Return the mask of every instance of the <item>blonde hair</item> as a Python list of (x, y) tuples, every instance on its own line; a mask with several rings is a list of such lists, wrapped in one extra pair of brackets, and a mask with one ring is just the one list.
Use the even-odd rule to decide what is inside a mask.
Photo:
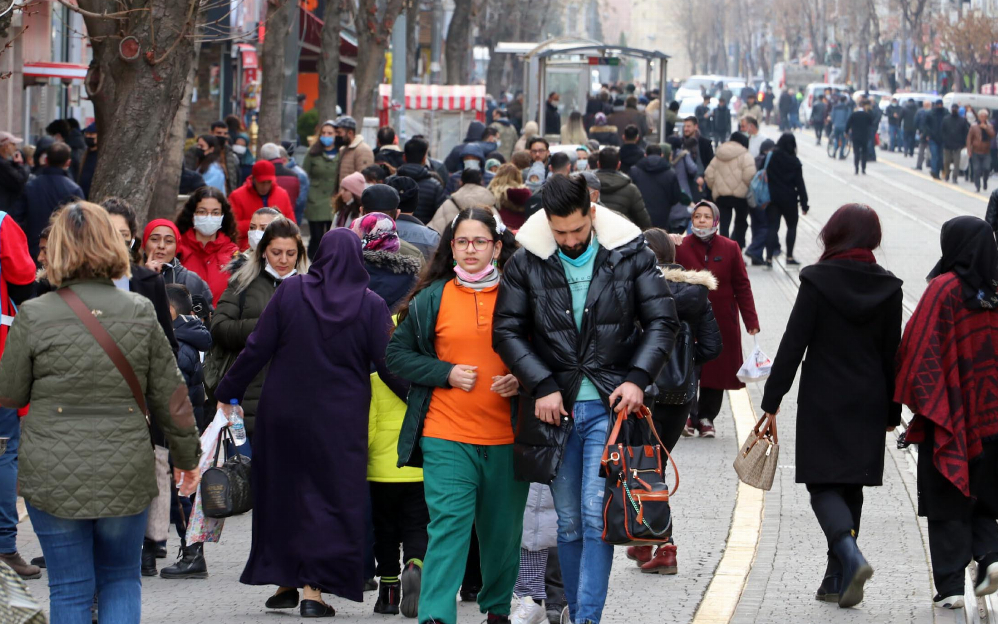
[(89, 280), (96, 279), (112, 279), (131, 276), (128, 250), (119, 232), (113, 227), (107, 211), (99, 205), (82, 201), (66, 206), (53, 217), (47, 250), (49, 279), (54, 286), (61, 286), (64, 281), (75, 279)]
[(267, 264), (264, 257), (266, 250), (274, 239), (281, 238), (288, 238), (296, 241), (298, 252), (295, 268), (299, 274), (307, 273), (310, 263), (300, 234), (300, 230), (296, 224), (283, 216), (278, 216), (265, 229), (263, 236), (256, 249), (247, 251), (245, 255), (245, 262), (234, 270), (231, 275), (229, 285), (234, 288), (237, 294), (242, 292), (264, 271)]
[(514, 164), (507, 163), (500, 166), (493, 179), (488, 186), (488, 190), (491, 191), (496, 200), (496, 206), (499, 207), (501, 202), (506, 196), (506, 191), (511, 188), (525, 188), (520, 170)]

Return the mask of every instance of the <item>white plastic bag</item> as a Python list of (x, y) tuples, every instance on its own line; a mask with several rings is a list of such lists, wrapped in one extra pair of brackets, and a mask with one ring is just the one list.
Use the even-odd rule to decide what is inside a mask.
[(755, 337), (755, 342), (754, 347), (745, 361), (737, 373), (737, 378), (744, 383), (748, 383), (765, 381), (769, 377), (772, 366), (772, 361), (760, 348), (757, 337)]
[[(186, 540), (187, 544), (219, 541), (224, 523), (224, 519), (209, 518), (204, 516), (199, 486), (197, 491), (186, 533)], [(218, 410), (214, 418), (200, 438), (202, 453), (199, 462), (199, 471), (203, 474), (214, 462), (214, 454), (219, 435), (229, 423), (222, 410)]]

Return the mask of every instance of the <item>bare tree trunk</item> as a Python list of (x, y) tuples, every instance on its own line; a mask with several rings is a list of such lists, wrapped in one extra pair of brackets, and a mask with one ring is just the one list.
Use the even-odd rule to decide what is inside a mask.
[(416, 75), (418, 68), (418, 60), (419, 7), (419, 0), (408, 0), (406, 28), (407, 26), (406, 41), (406, 59), (407, 63), (406, 72), (406, 84), (415, 82)]
[(319, 123), (336, 117), (336, 110), (338, 103), (338, 82), (340, 66), (340, 28), (341, 13), (344, 8), (342, 0), (327, 0), (324, 16), (324, 22), (321, 35), (321, 51), (318, 62), (319, 96), (317, 108)]
[[(96, 122), (101, 141), (101, 152), (90, 193), (92, 200), (99, 201), (110, 196), (123, 196), (133, 205), (141, 222), (146, 220), (156, 187), (150, 180), (158, 180), (164, 157), (169, 150), (168, 138), (182, 101), (196, 53), (195, 37), (200, 0), (79, 0), (93, 49), (92, 69), (86, 83), (95, 110)], [(119, 54), (122, 33), (135, 38), (137, 45), (133, 50), (123, 45), (126, 52), (134, 52), (138, 57), (129, 61)], [(119, 19), (102, 17), (101, 13), (114, 13), (129, 10)]]
[(266, 30), (261, 57), (262, 81), (258, 120), (258, 145), (270, 142), (280, 143), (281, 138), (286, 38), (292, 23), (292, 10), (297, 10), (297, 3), (293, 0), (268, 0)]
[(382, 79), (385, 54), (395, 22), (403, 7), (403, 0), (386, 0), (380, 3), (375, 0), (360, 0), (355, 20), (358, 43), (358, 61), (355, 72), (356, 95), (353, 106), (353, 115), (360, 124), (364, 116), (372, 116), (375, 112), (375, 92)]
[(446, 84), (454, 85), (467, 84), (470, 78), (469, 55), (471, 19), (472, 0), (454, 0), (455, 6), (446, 38), (445, 48)]
[[(186, 124), (190, 108), (197, 67), (196, 61), (190, 66), (186, 85), (180, 105), (168, 134), (167, 145), (155, 190), (148, 213), (148, 219), (165, 218), (173, 220), (177, 211), (177, 199), (184, 156), (184, 144), (186, 136)], [(196, 44), (195, 58), (197, 58), (201, 44)]]

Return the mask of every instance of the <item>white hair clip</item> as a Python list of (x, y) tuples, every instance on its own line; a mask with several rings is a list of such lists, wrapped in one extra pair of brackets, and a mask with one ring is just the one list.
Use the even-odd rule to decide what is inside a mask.
[(458, 215), (456, 215), (452, 221), (451, 226), (452, 230), (456, 229), (456, 224), (460, 216), (460, 212)]
[(501, 218), (496, 214), (494, 217), (497, 225), (496, 228), (498, 234), (503, 235), (507, 229)]

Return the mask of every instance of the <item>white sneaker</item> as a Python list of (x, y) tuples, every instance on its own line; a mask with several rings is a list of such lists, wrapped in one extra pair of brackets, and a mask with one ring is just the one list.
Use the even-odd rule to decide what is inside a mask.
[(510, 618), (511, 624), (543, 624), (546, 620), (546, 612), (542, 606), (534, 602), (531, 597), (526, 596), (521, 598), (519, 603), (515, 611)]
[(978, 583), (975, 587), (975, 595), (979, 597), (995, 593), (998, 589), (998, 562), (989, 564), (986, 569), (982, 570), (979, 568), (977, 577)]
[(965, 605), (964, 598), (962, 595), (957, 595), (944, 597), (937, 594), (934, 598), (933, 602), (935, 607), (955, 610), (956, 609), (963, 609)]

